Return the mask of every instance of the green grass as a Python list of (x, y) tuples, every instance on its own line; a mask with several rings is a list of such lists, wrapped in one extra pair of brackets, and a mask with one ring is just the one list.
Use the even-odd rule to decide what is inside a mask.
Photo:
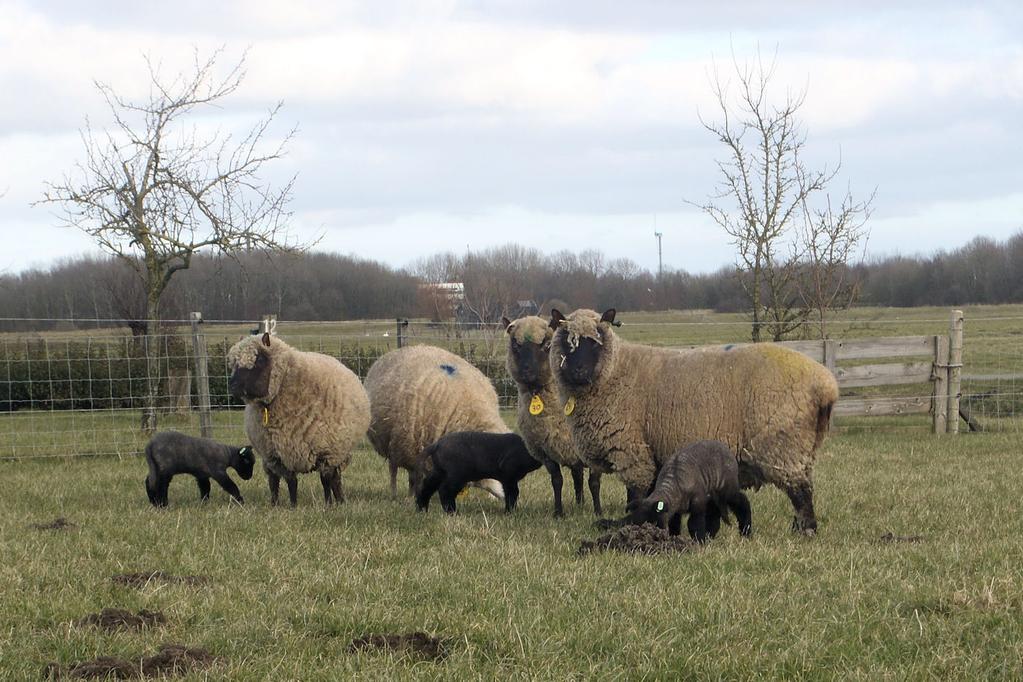
[[(0, 554), (0, 678), (33, 680), (46, 662), (149, 653), (164, 641), (204, 646), (226, 660), (209, 674), (214, 679), (780, 679), (1018, 679), (1023, 676), (1023, 557), (1018, 438), (1009, 432), (934, 438), (920, 429), (873, 428), (880, 421), (859, 420), (827, 441), (817, 466), (817, 500), (822, 532), (815, 540), (796, 537), (787, 531), (792, 509), (774, 488), (752, 494), (755, 537), (743, 542), (732, 526), (700, 553), (670, 557), (575, 556), (579, 540), (597, 535), (586, 509), (574, 509), (565, 520), (550, 519), (550, 488), (541, 472), (526, 478), (519, 511), (506, 516), (496, 502), (473, 495), (457, 517), (415, 513), (409, 500), (389, 499), (385, 464), (364, 446), (345, 475), (349, 500), (342, 508), (324, 510), (314, 475), (302, 477), (299, 510), (271, 509), (261, 472), (240, 486), (248, 504), (238, 508), (215, 486), (212, 502), (200, 506), (192, 480), (174, 480), (169, 511), (153, 511), (143, 493), (144, 462), (136, 458), (88, 458), (0, 463)], [(362, 633), (421, 630), (452, 640), (452, 654), (436, 664), (377, 653), (346, 654), (347, 642)], [(105, 606), (162, 609), (170, 622), (154, 630), (110, 635), (70, 623)], [(112, 585), (112, 574), (152, 569), (211, 577), (205, 586), (155, 585), (139, 590)], [(26, 527), (62, 514), (78, 525), (70, 531), (37, 531)], [(622, 487), (609, 477), (604, 485), (607, 508), (616, 515), (624, 503)], [(925, 536), (920, 543), (883, 544), (878, 537), (886, 532)]]

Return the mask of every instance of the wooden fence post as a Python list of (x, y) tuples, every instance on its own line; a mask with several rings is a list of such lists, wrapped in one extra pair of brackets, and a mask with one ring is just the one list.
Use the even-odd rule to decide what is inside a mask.
[(961, 384), (964, 316), (962, 310), (952, 310), (949, 335), (947, 420), (946, 427), (948, 433), (958, 433), (959, 427), (959, 407)]
[(396, 318), (396, 344), (399, 349), (403, 347), (403, 334), (404, 328), (408, 326), (408, 319)]
[(202, 437), (209, 438), (213, 437), (209, 385), (207, 348), (205, 336), (200, 330), (199, 326), (203, 321), (201, 312), (191, 312), (191, 325), (197, 392), (199, 405), (200, 433)]
[(937, 335), (934, 339), (933, 381), (932, 398), (932, 434), (940, 434), (946, 433), (948, 414), (948, 376), (949, 354), (949, 336)]

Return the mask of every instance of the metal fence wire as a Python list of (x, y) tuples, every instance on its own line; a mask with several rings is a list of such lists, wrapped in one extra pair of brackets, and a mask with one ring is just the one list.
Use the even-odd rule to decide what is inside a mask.
[[(243, 443), (242, 403), (228, 394), (227, 350), (243, 336), (261, 328), (250, 321), (206, 321), (196, 329), (186, 320), (166, 322), (147, 338), (109, 320), (18, 320), (0, 320), (0, 459), (103, 455), (136, 456), (146, 443), (142, 419), (150, 383), (158, 387), (156, 401), (158, 428), (200, 433), (200, 395), (195, 348), (205, 348), (212, 436), (224, 442)], [(375, 359), (403, 344), (429, 344), (443, 347), (467, 359), (493, 382), (503, 409), (514, 409), (518, 393), (505, 368), (507, 338), (499, 325), (382, 321), (340, 322), (278, 322), (275, 332), (293, 346), (335, 357), (363, 379)], [(1023, 316), (970, 317), (964, 344), (960, 408), (973, 424), (984, 429), (1018, 429), (1023, 406)], [(645, 321), (624, 326), (619, 333), (638, 342), (681, 348), (746, 340), (749, 324), (743, 320), (715, 322), (712, 317), (678, 322)], [(947, 334), (948, 319), (930, 318), (845, 320), (840, 331), (844, 336), (876, 337), (897, 334)], [(933, 387), (926, 383), (905, 386), (860, 384), (843, 390), (843, 400), (868, 399), (875, 405), (931, 404)], [(878, 421), (876, 427), (890, 429), (926, 423), (920, 416)], [(204, 343), (195, 344), (197, 334)]]

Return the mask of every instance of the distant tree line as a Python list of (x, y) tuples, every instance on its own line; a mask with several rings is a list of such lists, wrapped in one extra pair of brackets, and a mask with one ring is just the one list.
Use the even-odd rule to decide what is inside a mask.
[[(315, 252), (298, 255), (274, 255), (257, 251), (217, 256), (196, 255), (189, 270), (181, 272), (167, 288), (163, 318), (184, 320), (190, 310), (201, 310), (207, 319), (257, 320), (267, 312), (288, 320), (339, 320), (406, 316), (434, 317), (437, 313), (423, 297), (421, 284), (454, 281), (464, 282), (466, 301), (484, 321), (494, 321), (505, 313), (516, 313), (519, 301), (601, 309), (612, 306), (624, 310), (709, 309), (724, 312), (744, 312), (746, 298), (731, 266), (706, 275), (667, 269), (661, 277), (624, 258), (610, 258), (598, 251), (543, 253), (535, 249), (512, 244), (464, 254), (442, 253), (422, 259), (403, 269), (352, 256)], [(1023, 302), (1023, 230), (1002, 243), (982, 236), (959, 248), (926, 256), (892, 256), (857, 265), (850, 270), (860, 284), (859, 304), (898, 307)], [(49, 267), (0, 276), (0, 318), (100, 319), (137, 320), (146, 318), (145, 290), (135, 271), (121, 260), (98, 255), (61, 260)]]

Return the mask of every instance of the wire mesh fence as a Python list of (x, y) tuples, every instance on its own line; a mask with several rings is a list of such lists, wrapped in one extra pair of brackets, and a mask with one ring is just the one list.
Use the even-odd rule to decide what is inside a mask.
[[(153, 333), (112, 320), (7, 320), (0, 320), (0, 459), (104, 455), (137, 456), (147, 440), (142, 421), (153, 386), (158, 427), (200, 433), (200, 393), (194, 329), (188, 320), (168, 321)], [(293, 346), (334, 356), (363, 379), (375, 359), (400, 345), (425, 344), (441, 346), (467, 359), (494, 382), (502, 408), (513, 409), (517, 398), (515, 386), (505, 370), (506, 338), (500, 325), (380, 321), (347, 322), (278, 322), (275, 332)], [(973, 315), (968, 311), (962, 364), (961, 409), (974, 426), (986, 429), (1018, 429), (1023, 411), (1023, 314), (1000, 314), (997, 308)], [(697, 311), (682, 313), (639, 313), (619, 315), (626, 324), (617, 332), (632, 341), (678, 348), (745, 341), (750, 325), (745, 318)], [(244, 443), (240, 401), (228, 394), (227, 350), (241, 338), (261, 327), (253, 321), (207, 321), (197, 328), (204, 342), (212, 437), (225, 442)], [(948, 311), (933, 309), (896, 313), (889, 311), (864, 312), (835, 321), (828, 332), (832, 337), (865, 339), (914, 334), (948, 334)], [(933, 386), (926, 382), (908, 385), (866, 385), (843, 389), (843, 401), (869, 397), (877, 404), (931, 405)], [(871, 422), (868, 428), (894, 429), (928, 424), (925, 417), (916, 415)], [(850, 372), (859, 361), (851, 361), (843, 371)]]

